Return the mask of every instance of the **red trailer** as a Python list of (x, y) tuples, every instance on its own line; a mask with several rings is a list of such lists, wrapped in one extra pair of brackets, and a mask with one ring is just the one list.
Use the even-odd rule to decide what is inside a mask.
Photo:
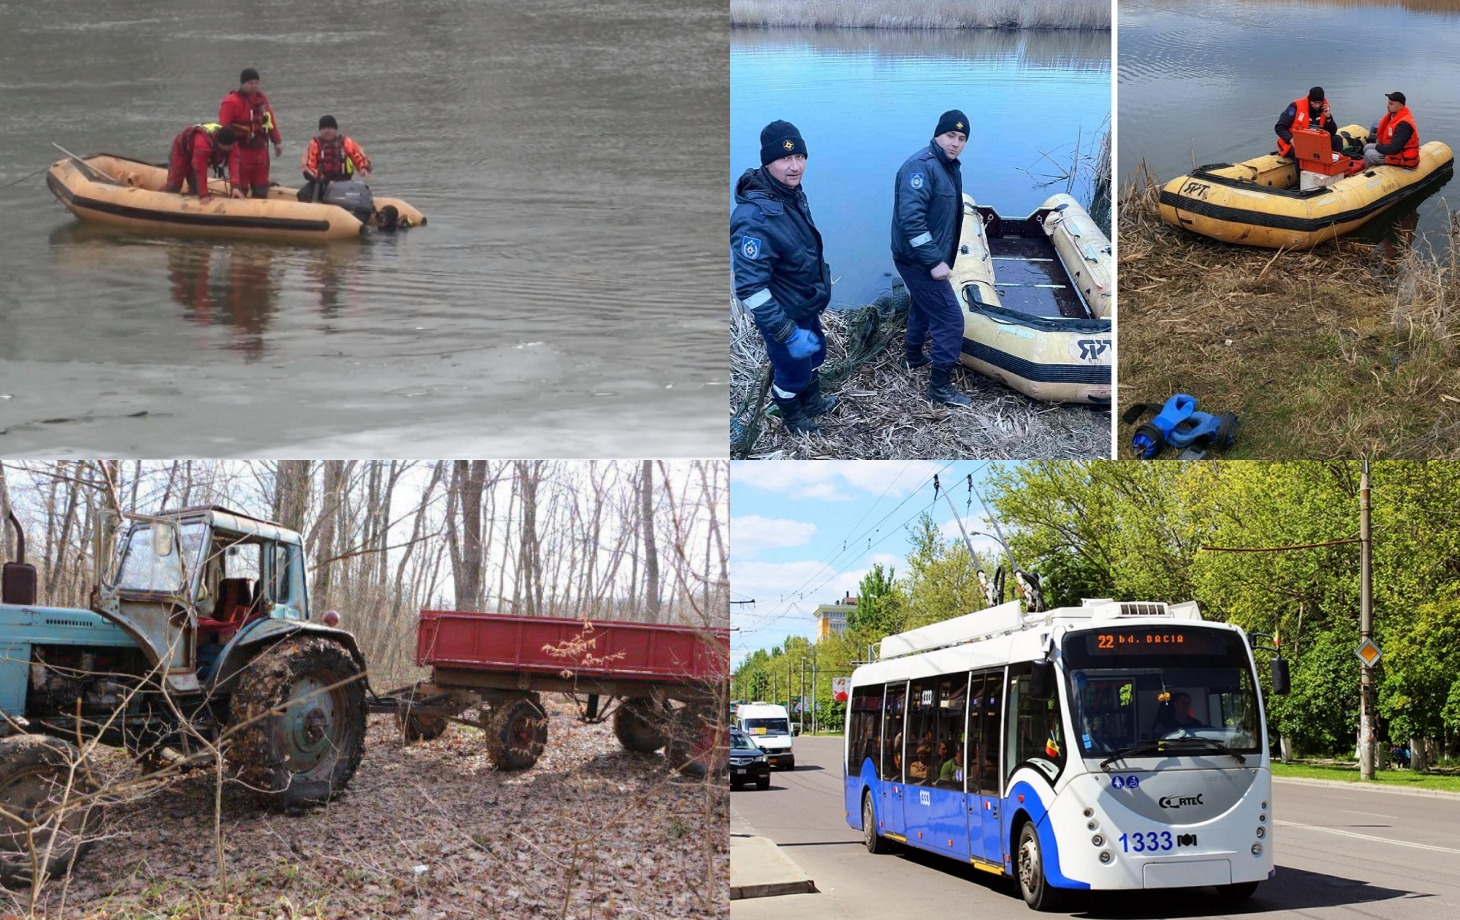
[[(547, 724), (539, 694), (556, 691), (574, 697), (583, 721), (598, 722), (613, 716), (616, 736), (629, 751), (651, 752), (663, 747), (672, 767), (696, 773), (716, 765), (724, 753), (722, 705), (728, 679), (729, 631), (658, 624), (431, 610), (420, 612), (416, 661), (432, 669), (431, 679), (389, 694), (408, 739), (429, 739), (440, 735), (451, 721), (478, 725), (486, 734), (489, 755), (500, 769), (525, 769), (535, 764), (546, 742)], [(475, 721), (460, 717), (475, 708)]]

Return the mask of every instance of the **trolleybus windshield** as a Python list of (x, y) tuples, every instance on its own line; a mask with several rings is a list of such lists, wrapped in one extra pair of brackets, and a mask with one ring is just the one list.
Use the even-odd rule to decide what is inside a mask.
[(1062, 652), (1069, 689), (1074, 735), (1084, 757), (1103, 758), (1122, 751), (1134, 756), (1203, 754), (1213, 752), (1252, 753), (1258, 751), (1261, 737), (1254, 677), (1245, 645), (1239, 633), (1226, 630), (1166, 625), (1147, 627), (1121, 626), (1082, 631), (1065, 636)]

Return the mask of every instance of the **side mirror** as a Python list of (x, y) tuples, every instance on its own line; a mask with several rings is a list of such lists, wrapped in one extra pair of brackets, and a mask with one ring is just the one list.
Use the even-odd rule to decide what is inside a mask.
[(1284, 695), (1290, 693), (1290, 681), (1289, 664), (1286, 659), (1280, 657), (1271, 659), (1271, 673), (1273, 694)]
[(1034, 662), (1031, 677), (1029, 694), (1035, 700), (1048, 700), (1054, 696), (1055, 680), (1055, 671), (1053, 663), (1046, 661)]

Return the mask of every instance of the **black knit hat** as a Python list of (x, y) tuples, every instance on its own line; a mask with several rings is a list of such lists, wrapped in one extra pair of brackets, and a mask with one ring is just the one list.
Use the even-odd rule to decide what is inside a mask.
[(240, 78), (240, 84), (261, 79), (259, 73), (255, 68), (246, 68), (242, 70)]
[(788, 121), (777, 120), (768, 124), (761, 132), (761, 166), (766, 165), (778, 159), (797, 154), (807, 156), (806, 145), (798, 129)]
[(331, 115), (324, 115), (319, 120), (318, 125), (319, 129), (331, 128), (338, 129), (338, 125), (336, 119)]
[(1316, 86), (1311, 88), (1308, 94), (1308, 101), (1311, 103), (1321, 102), (1325, 100), (1325, 94), (1322, 86)]
[(970, 134), (969, 121), (962, 111), (954, 109), (943, 113), (939, 120), (933, 136), (938, 136), (951, 131), (962, 133), (966, 137)]

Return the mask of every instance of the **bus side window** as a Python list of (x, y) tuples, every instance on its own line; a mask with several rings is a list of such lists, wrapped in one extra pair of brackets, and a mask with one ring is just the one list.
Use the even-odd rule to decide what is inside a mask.
[(852, 700), (851, 735), (847, 776), (859, 776), (866, 760), (871, 759), (874, 772), (880, 768), (882, 703), (884, 688), (880, 685), (854, 687)]
[(881, 778), (887, 780), (901, 781), (903, 773), (903, 753), (904, 705), (906, 697), (906, 683), (888, 685), (884, 709), (882, 733), (883, 753), (881, 765)]

